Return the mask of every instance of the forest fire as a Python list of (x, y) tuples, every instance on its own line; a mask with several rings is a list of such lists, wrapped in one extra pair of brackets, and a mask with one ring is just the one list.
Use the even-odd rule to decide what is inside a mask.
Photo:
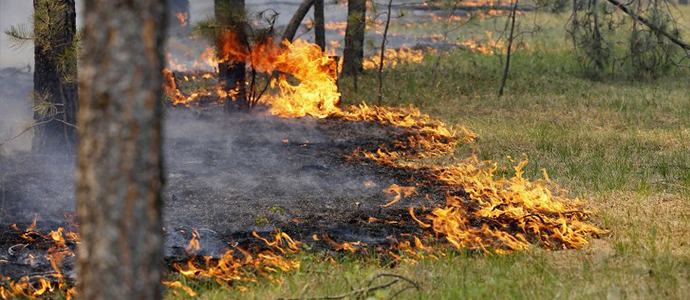
[[(74, 289), (71, 283), (71, 279), (67, 279), (62, 270), (62, 261), (68, 257), (73, 257), (74, 253), (70, 247), (78, 243), (80, 238), (73, 232), (66, 232), (62, 227), (47, 234), (41, 234), (36, 227), (37, 215), (35, 215), (32, 224), (24, 230), (20, 230), (16, 224), (12, 225), (24, 242), (11, 247), (8, 251), (11, 257), (18, 257), (21, 262), (13, 262), (5, 261), (1, 263), (27, 264), (32, 267), (39, 265), (43, 261), (48, 261), (51, 270), (30, 276), (23, 276), (17, 282), (11, 278), (0, 275), (0, 279), (3, 283), (0, 287), (0, 299), (41, 299), (46, 296), (58, 293), (62, 295), (67, 299), (71, 299), (74, 295)], [(44, 251), (38, 251), (33, 253), (27, 248), (34, 247), (42, 248), (49, 247)], [(45, 253), (40, 258), (38, 253)]]
[[(604, 232), (586, 221), (588, 212), (581, 210), (581, 201), (568, 199), (557, 185), (550, 181), (544, 171), (544, 180), (531, 181), (523, 177), (526, 160), (515, 166), (515, 176), (509, 179), (497, 177), (497, 163), (489, 161), (483, 162), (474, 157), (467, 158), (454, 166), (438, 167), (414, 163), (417, 159), (449, 153), (458, 143), (458, 134), (441, 122), (422, 114), (416, 108), (398, 109), (361, 105), (341, 109), (338, 105), (340, 95), (331, 69), (331, 61), (318, 47), (300, 40), (293, 43), (283, 42), (280, 46), (268, 40), (247, 51), (232, 34), (225, 34), (221, 41), (222, 60), (245, 61), (259, 71), (281, 73), (270, 84), (279, 91), (262, 102), (270, 107), (270, 113), (283, 117), (295, 117), (310, 116), (320, 118), (330, 117), (354, 122), (367, 121), (389, 126), (408, 128), (411, 133), (404, 140), (395, 140), (380, 146), (375, 150), (356, 149), (349, 159), (367, 161), (389, 167), (409, 168), (413, 172), (424, 169), (427, 174), (426, 179), (412, 183), (416, 185), (429, 181), (442, 185), (448, 194), (445, 206), (435, 208), (421, 220), (414, 215), (414, 209), (410, 207), (410, 215), (424, 228), (430, 228), (457, 248), (466, 248), (498, 253), (507, 253), (528, 248), (535, 243), (550, 249), (567, 249), (579, 247), (587, 243), (586, 237), (600, 234)], [(408, 187), (393, 185), (382, 191), (395, 197), (382, 207), (394, 206), (401, 198), (417, 193), (414, 186)], [(465, 128), (460, 128), (463, 142), (472, 142), (477, 136)], [(400, 51), (401, 57), (420, 57), (408, 51)], [(299, 81), (295, 86), (286, 79), (289, 74)]]
[[(291, 220), (273, 228), (269, 239), (245, 226), (254, 242), (261, 241), (262, 247), (232, 246), (216, 256), (202, 254), (201, 233), (191, 229), (191, 238), (182, 247), (185, 255), (171, 256), (173, 272), (190, 279), (212, 280), (222, 284), (237, 282), (254, 282), (261, 278), (274, 280), (276, 271), (288, 272), (299, 269), (301, 262), (289, 256), (302, 250), (301, 243), (295, 237), (327, 249), (344, 252), (377, 251), (397, 260), (411, 261), (425, 257), (436, 257), (435, 249), (451, 247), (504, 255), (537, 246), (553, 250), (578, 248), (586, 244), (588, 238), (605, 232), (590, 223), (580, 201), (571, 199), (544, 174), (544, 179), (534, 181), (523, 178), (526, 160), (515, 167), (515, 176), (508, 178), (499, 176), (497, 163), (471, 157), (448, 166), (426, 165), (421, 159), (453, 153), (458, 143), (472, 143), (478, 136), (465, 127), (452, 128), (414, 108), (391, 108), (364, 104), (341, 108), (337, 82), (337, 64), (317, 46), (300, 40), (278, 44), (269, 39), (248, 47), (242, 45), (233, 34), (224, 34), (220, 41), (220, 58), (207, 51), (202, 55), (213, 67), (221, 61), (242, 61), (258, 72), (269, 73), (271, 91), (258, 101), (277, 119), (314, 119), (317, 125), (305, 121), (304, 126), (327, 133), (327, 137), (313, 143), (302, 137), (273, 136), (259, 130), (255, 136), (246, 139), (250, 145), (271, 139), (267, 147), (280, 147), (281, 152), (296, 151), (290, 158), (303, 156), (311, 150), (313, 157), (329, 156), (326, 166), (309, 164), (309, 157), (296, 161), (298, 172), (325, 174), (338, 168), (386, 175), (375, 184), (368, 176), (363, 179), (365, 188), (376, 190), (378, 202), (355, 199), (354, 208), (368, 207), (344, 217), (338, 222), (364, 228), (359, 231), (342, 226), (331, 232), (319, 227), (324, 221), (312, 215), (280, 216)], [(23, 277), (17, 281), (7, 280), (0, 288), (0, 298), (7, 299), (22, 296), (30, 299), (57, 292), (72, 297), (71, 278), (65, 275), (63, 261), (74, 255), (70, 247), (80, 242), (77, 235), (60, 228), (46, 235), (37, 234), (35, 221), (20, 235), (28, 244), (42, 241), (51, 245), (43, 253), (51, 269), (50, 274), (35, 278)], [(195, 100), (205, 96), (220, 104), (227, 95), (217, 83), (190, 92), (179, 85), (206, 80), (215, 81), (217, 75), (206, 72), (194, 72), (177, 75), (166, 69), (164, 87), (172, 104), (194, 108)], [(193, 290), (172, 276), (164, 284), (193, 296)], [(378, 228), (387, 228), (385, 237), (366, 236)], [(179, 190), (179, 185), (172, 188), (176, 193), (193, 198), (188, 190)], [(418, 54), (403, 51), (401, 56), (416, 60)], [(266, 221), (258, 215), (253, 226), (257, 228)], [(350, 136), (351, 140), (335, 143), (342, 135)], [(322, 215), (333, 214), (336, 210), (315, 212)], [(285, 124), (270, 124), (277, 129), (289, 126)], [(192, 189), (197, 193), (200, 188), (191, 182)], [(246, 116), (256, 126), (255, 116)], [(359, 237), (348, 241), (344, 236)], [(213, 138), (225, 139), (221, 134)], [(282, 210), (273, 206), (269, 210)], [(219, 145), (226, 146), (224, 139)]]

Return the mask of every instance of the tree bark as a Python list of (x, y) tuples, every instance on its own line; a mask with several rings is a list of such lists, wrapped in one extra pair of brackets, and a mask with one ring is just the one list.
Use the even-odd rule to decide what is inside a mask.
[[(220, 62), (218, 66), (219, 74), (219, 82), (224, 91), (228, 94), (226, 101), (226, 111), (236, 111), (249, 108), (249, 104), (247, 99), (246, 82), (246, 66), (244, 62)], [(214, 6), (216, 19), (229, 30), (234, 33), (238, 40), (249, 47), (245, 29), (245, 4), (244, 0), (214, 0)], [(219, 44), (217, 48), (221, 49)]]
[(77, 58), (74, 40), (76, 31), (76, 13), (74, 0), (33, 0), (35, 14), (34, 21), (34, 58), (35, 64), (34, 79), (35, 103), (36, 109), (33, 117), (37, 123), (31, 149), (40, 153), (59, 153), (74, 154), (76, 146), (76, 135), (77, 87), (76, 79), (77, 75)]
[(85, 31), (80, 79), (80, 109), (78, 116), (79, 144), (76, 198), (81, 240), (77, 252), (77, 292), (79, 298), (93, 300), (161, 299), (162, 293), (163, 240), (161, 214), (162, 164), (162, 72), (164, 65), (163, 47), (167, 20), (166, 0), (92, 0), (85, 2)]
[(324, 0), (315, 0), (314, 5), (314, 23), (315, 43), (321, 47), (322, 51), (326, 51), (325, 24), (324, 26), (325, 21), (324, 14)]
[(299, 27), (299, 26), (313, 4), (314, 4), (315, 0), (304, 0), (293, 15), (286, 28), (282, 36), (282, 40), (287, 40), (291, 42), (294, 38)]
[(366, 4), (366, 0), (350, 0), (348, 3), (348, 14), (345, 38), (345, 46), (343, 54), (344, 57), (342, 71), (342, 75), (354, 75), (363, 71), (363, 48), (365, 32)]

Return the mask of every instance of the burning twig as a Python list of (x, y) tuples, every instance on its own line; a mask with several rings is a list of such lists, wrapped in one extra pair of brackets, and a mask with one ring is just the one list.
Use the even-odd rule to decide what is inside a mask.
[(403, 197), (408, 197), (414, 194), (417, 194), (415, 187), (409, 187), (401, 186), (394, 184), (389, 187), (383, 190), (384, 194), (391, 196), (395, 193), (395, 196), (393, 200), (381, 206), (384, 207), (388, 207), (397, 202)]

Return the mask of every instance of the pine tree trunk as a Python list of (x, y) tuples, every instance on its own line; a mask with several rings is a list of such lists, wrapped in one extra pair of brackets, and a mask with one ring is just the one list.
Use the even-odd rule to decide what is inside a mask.
[(350, 0), (348, 3), (348, 15), (345, 39), (345, 46), (343, 54), (343, 61), (342, 74), (347, 75), (354, 75), (354, 74), (363, 72), (363, 48), (365, 33), (366, 4), (366, 0)]
[(37, 109), (34, 114), (34, 118), (38, 125), (34, 127), (34, 136), (31, 149), (40, 153), (53, 153), (74, 154), (76, 146), (76, 132), (77, 88), (76, 78), (77, 72), (77, 58), (74, 41), (76, 30), (75, 0), (33, 0), (35, 14), (34, 21), (35, 34), (34, 53), (35, 66), (34, 77), (35, 105)]
[(314, 23), (315, 43), (321, 47), (322, 51), (326, 51), (326, 44), (324, 23), (324, 0), (315, 0), (314, 5)]
[(91, 0), (85, 2), (85, 31), (80, 86), (80, 110), (78, 114), (79, 131), (77, 185), (77, 210), (82, 240), (77, 249), (77, 291), (79, 299), (100, 300), (124, 300), (161, 299), (162, 295), (163, 240), (161, 214), (162, 164), (162, 72), (164, 65), (163, 45), (167, 20), (165, 0)]
[[(218, 64), (219, 74), (219, 81), (221, 86), (228, 95), (226, 102), (226, 109), (229, 111), (235, 111), (248, 109), (249, 105), (247, 100), (246, 83), (246, 66), (244, 62), (222, 62)], [(247, 39), (244, 28), (245, 8), (244, 0), (214, 0), (215, 15), (216, 19), (232, 31), (241, 43), (246, 43)]]

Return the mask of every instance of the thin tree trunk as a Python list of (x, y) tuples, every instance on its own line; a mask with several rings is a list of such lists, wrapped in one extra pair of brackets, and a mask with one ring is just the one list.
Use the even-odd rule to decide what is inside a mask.
[[(218, 66), (219, 72), (219, 82), (221, 86), (228, 95), (226, 102), (226, 111), (232, 111), (245, 110), (249, 108), (247, 96), (246, 79), (246, 64), (243, 62), (220, 62)], [(238, 43), (248, 43), (245, 31), (245, 4), (244, 0), (214, 0), (215, 16), (218, 21), (234, 33)]]
[(507, 54), (506, 65), (504, 70), (502, 79), (498, 94), (499, 97), (502, 97), (507, 79), (509, 71), (511, 58), (511, 54), (512, 46), (514, 38), (514, 34), (516, 14), (518, 4), (518, 0), (516, 0), (510, 17), (512, 18), (508, 45), (507, 50)]
[(314, 4), (315, 0), (304, 0), (293, 15), (284, 32), (282, 36), (282, 40), (286, 40), (291, 41), (293, 40), (299, 27), (299, 26), (313, 4)]
[(350, 0), (348, 3), (348, 14), (345, 38), (345, 46), (343, 54), (343, 61), (342, 74), (347, 76), (363, 72), (363, 47), (365, 34), (366, 0)]
[(76, 79), (77, 75), (77, 58), (74, 40), (76, 31), (76, 13), (74, 0), (34, 0), (34, 26), (35, 30), (34, 57), (35, 64), (34, 79), (35, 103), (36, 109), (34, 115), (34, 119), (42, 124), (35, 127), (32, 150), (42, 153), (53, 153), (74, 154), (76, 146), (76, 135), (77, 87)]
[(393, 0), (389, 0), (387, 10), (387, 14), (385, 26), (382, 38), (380, 53), (380, 57), (378, 73), (378, 81), (377, 100), (379, 107), (381, 104), (383, 95), (382, 91), (383, 85), (383, 71), (385, 55), (385, 48), (387, 41), (387, 35), (389, 27), (391, 16), (391, 9)]
[(321, 47), (322, 51), (326, 50), (325, 26), (324, 15), (324, 0), (315, 0), (314, 5), (314, 23), (315, 43)]
[(85, 30), (80, 88), (80, 110), (78, 116), (79, 132), (77, 186), (76, 192), (78, 217), (82, 239), (77, 251), (77, 292), (79, 298), (93, 300), (123, 300), (162, 299), (163, 240), (161, 214), (162, 164), (162, 72), (164, 65), (163, 47), (167, 20), (165, 0), (92, 0), (85, 3)]

